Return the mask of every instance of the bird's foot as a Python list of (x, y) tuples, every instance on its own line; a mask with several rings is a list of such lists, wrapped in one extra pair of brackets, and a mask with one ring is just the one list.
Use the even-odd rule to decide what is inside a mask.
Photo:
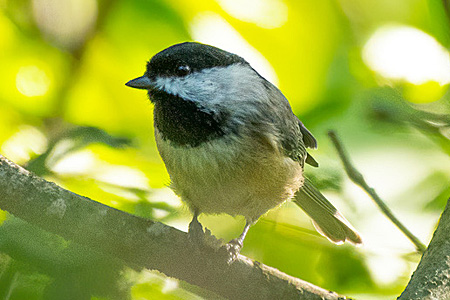
[(241, 236), (228, 242), (227, 244), (224, 244), (222, 239), (218, 239), (212, 234), (210, 230), (205, 227), (205, 230), (199, 222), (195, 215), (189, 226), (188, 232), (190, 241), (192, 246), (199, 252), (203, 252), (208, 249), (214, 249), (214, 252), (219, 252), (224, 258), (227, 264), (228, 265), (232, 264), (237, 258), (243, 246), (243, 240), (248, 229), (248, 224), (246, 228)]
[(205, 233), (202, 226), (198, 221), (197, 218), (194, 218), (190, 223), (188, 229), (188, 235), (189, 239), (193, 245), (204, 245)]
[(221, 239), (217, 239), (206, 226), (204, 231), (203, 228), (195, 217), (189, 225), (188, 233), (191, 244), (199, 250), (206, 247), (211, 247), (217, 250), (222, 246), (223, 242)]
[(227, 262), (228, 264), (232, 264), (237, 258), (243, 246), (243, 241), (242, 243), (241, 239), (237, 238), (230, 241), (221, 248), (225, 251), (225, 254), (227, 258)]

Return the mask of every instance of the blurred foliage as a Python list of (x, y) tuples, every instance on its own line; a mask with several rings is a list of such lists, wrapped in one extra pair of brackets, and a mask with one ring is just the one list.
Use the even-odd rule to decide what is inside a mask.
[[(130, 213), (164, 222), (185, 230), (191, 216), (167, 187), (169, 180), (153, 140), (152, 109), (144, 94), (125, 87), (124, 83), (144, 72), (145, 62), (157, 52), (175, 43), (191, 40), (212, 44), (244, 56), (258, 71), (280, 87), (297, 114), (319, 140), (319, 149), (311, 154), (321, 163), (318, 169), (307, 168), (306, 173), (327, 195), (362, 234), (365, 244), (362, 248), (332, 245), (316, 232), (303, 212), (290, 202), (268, 213), (250, 231), (243, 250), (243, 254), (325, 288), (362, 299), (392, 299), (401, 292), (420, 257), (414, 253), (414, 248), (376, 208), (367, 196), (349, 182), (326, 135), (327, 129), (334, 129), (339, 133), (355, 164), (402, 221), (424, 242), (428, 242), (450, 193), (450, 132), (449, 105), (450, 61), (447, 49), (450, 45), (449, 2), (436, 0), (371, 1), (367, 0), (258, 0), (250, 1), (228, 0), (0, 0), (0, 148), (2, 154), (32, 171), (73, 191)], [(128, 269), (110, 258), (42, 231), (0, 212), (0, 299), (210, 299), (218, 296), (154, 272)], [(229, 239), (236, 237), (245, 221), (227, 216), (202, 216), (201, 221), (219, 237)]]
[(68, 242), (57, 236), (41, 230), (25, 222), (15, 218), (11, 218), (0, 227), (0, 250), (4, 253), (9, 253), (9, 257), (3, 255), (2, 260), (5, 265), (1, 276), (0, 289), (7, 294), (1, 299), (75, 299), (73, 300), (91, 299), (91, 295), (98, 295), (107, 296), (111, 299), (129, 299), (129, 287), (125, 284), (119, 285), (119, 278), (124, 267), (119, 260), (90, 250), (82, 246)]

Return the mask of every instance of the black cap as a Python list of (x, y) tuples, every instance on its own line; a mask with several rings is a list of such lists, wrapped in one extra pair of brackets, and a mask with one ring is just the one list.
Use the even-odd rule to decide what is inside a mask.
[(186, 42), (184, 43), (176, 44), (156, 54), (147, 64), (147, 70), (145, 74), (147, 77), (152, 78), (159, 76), (171, 77), (174, 76), (182, 77), (192, 72), (200, 71), (204, 69), (216, 67), (223, 67), (238, 63), (244, 64), (248, 64), (245, 59), (237, 55), (220, 49), (215, 47), (195, 42)]

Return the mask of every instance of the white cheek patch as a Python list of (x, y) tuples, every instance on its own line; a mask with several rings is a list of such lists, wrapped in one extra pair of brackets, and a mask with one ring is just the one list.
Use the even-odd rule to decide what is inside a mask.
[(216, 67), (193, 73), (183, 77), (160, 77), (156, 79), (156, 87), (170, 94), (179, 96), (187, 100), (198, 102), (210, 102), (217, 98), (221, 98), (221, 94), (233, 94), (238, 92), (245, 87), (251, 88), (256, 83), (260, 81), (257, 74), (246, 65), (236, 64), (224, 67)]
[(198, 97), (202, 98), (206, 95), (211, 96), (216, 92), (219, 87), (217, 83), (217, 76), (214, 76), (214, 73), (222, 72), (227, 73), (226, 68), (221, 67), (221, 68), (216, 67), (216, 68), (207, 69), (200, 72), (196, 72), (183, 77), (160, 77), (156, 79), (156, 87), (170, 94), (178, 96), (191, 101), (200, 102)]
[(229, 112), (231, 117), (235, 122), (240, 123), (244, 122), (249, 116), (258, 113), (258, 103), (268, 103), (268, 95), (262, 79), (254, 70), (247, 65), (239, 64), (236, 64), (224, 67), (216, 67), (193, 73), (183, 77), (161, 77), (156, 79), (156, 87), (170, 94), (175, 95), (198, 104), (203, 110), (214, 112)]
[(179, 78), (161, 77), (160, 77), (156, 79), (156, 83), (155, 86), (159, 89), (168, 93), (172, 95), (183, 97), (183, 93), (184, 93), (182, 84), (180, 84), (183, 79)]

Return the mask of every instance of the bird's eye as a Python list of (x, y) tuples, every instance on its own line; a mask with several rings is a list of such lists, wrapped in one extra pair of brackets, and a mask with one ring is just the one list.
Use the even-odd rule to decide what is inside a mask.
[(176, 70), (177, 75), (182, 76), (184, 76), (190, 73), (191, 71), (190, 67), (187, 65), (180, 65), (182, 66), (178, 66)]

